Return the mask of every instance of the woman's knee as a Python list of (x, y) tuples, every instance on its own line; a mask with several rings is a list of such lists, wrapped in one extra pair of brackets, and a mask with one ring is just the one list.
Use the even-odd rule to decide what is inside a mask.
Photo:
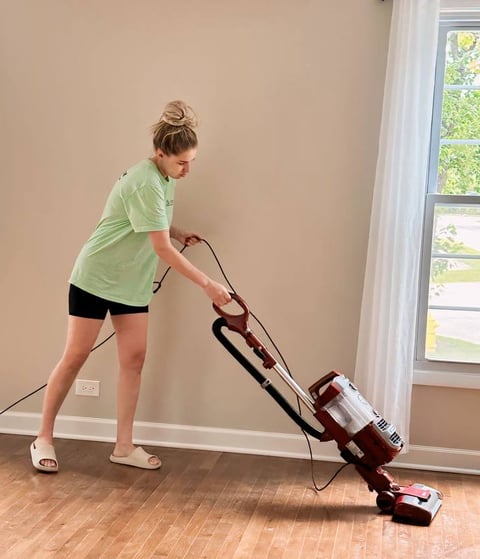
[(63, 355), (61, 363), (63, 368), (71, 374), (75, 376), (86, 361), (90, 353), (90, 350), (83, 350), (76, 348), (68, 351)]
[(120, 366), (122, 370), (129, 371), (137, 373), (141, 373), (145, 360), (146, 353), (145, 349), (139, 349), (130, 352), (122, 356), (120, 360)]

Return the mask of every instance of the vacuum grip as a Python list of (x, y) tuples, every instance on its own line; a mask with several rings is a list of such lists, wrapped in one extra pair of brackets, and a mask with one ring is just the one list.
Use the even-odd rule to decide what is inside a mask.
[(250, 330), (248, 326), (249, 309), (245, 301), (238, 295), (232, 292), (230, 294), (232, 298), (242, 309), (244, 313), (238, 314), (229, 314), (213, 302), (212, 306), (216, 313), (226, 321), (228, 329), (239, 333), (244, 337), (248, 334)]
[(224, 319), (226, 325), (229, 330), (237, 332), (245, 339), (248, 346), (252, 348), (256, 355), (263, 360), (263, 366), (268, 369), (272, 368), (277, 364), (276, 360), (264, 345), (260, 339), (251, 331), (248, 322), (249, 314), (249, 309), (245, 301), (237, 293), (231, 293), (232, 298), (242, 309), (244, 313), (235, 315), (228, 313), (213, 303), (213, 307), (219, 316)]

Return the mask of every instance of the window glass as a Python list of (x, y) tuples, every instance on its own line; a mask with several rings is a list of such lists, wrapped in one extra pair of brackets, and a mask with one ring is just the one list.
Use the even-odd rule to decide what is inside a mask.
[(417, 360), (425, 362), (443, 362), (457, 364), (461, 368), (461, 364), (480, 364), (480, 24), (456, 25), (452, 23), (441, 27), (436, 79), (429, 174), (428, 180), (419, 318)]
[(467, 205), (463, 206), (437, 203), (434, 208), (431, 262), (429, 284), (427, 332), (425, 347), (426, 358), (432, 360), (480, 363), (480, 206)]

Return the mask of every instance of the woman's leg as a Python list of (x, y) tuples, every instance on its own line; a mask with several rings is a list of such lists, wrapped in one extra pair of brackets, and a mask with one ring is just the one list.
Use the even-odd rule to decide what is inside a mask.
[[(148, 321), (148, 312), (143, 313), (112, 315), (112, 322), (116, 333), (119, 362), (119, 371), (117, 395), (117, 438), (115, 447), (113, 452), (114, 456), (128, 456), (135, 448), (133, 444), (133, 423), (140, 389), (141, 375), (146, 353)], [(160, 464), (158, 457), (154, 456), (149, 459), (150, 465)]]
[[(69, 316), (68, 321), (67, 336), (64, 354), (52, 372), (48, 380), (43, 404), (42, 419), (37, 441), (47, 444), (52, 444), (55, 419), (62, 404), (74, 380), (89, 354), (98, 336), (103, 320)], [(47, 459), (40, 462), (47, 467), (53, 467), (54, 463)]]

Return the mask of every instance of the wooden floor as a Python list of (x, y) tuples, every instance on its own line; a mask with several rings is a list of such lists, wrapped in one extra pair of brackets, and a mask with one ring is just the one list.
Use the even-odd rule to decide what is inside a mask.
[[(65, 440), (58, 440), (56, 446), (62, 470), (57, 474), (41, 474), (31, 467), (28, 450), (31, 437), (0, 435), (0, 557), (11, 559), (67, 558), (72, 559), (129, 558), (254, 559), (413, 559), (480, 559), (480, 477), (389, 469), (401, 483), (422, 482), (444, 492), (444, 505), (429, 528), (393, 523), (390, 516), (380, 514), (375, 503), (375, 494), (369, 493), (365, 483), (351, 467), (346, 468), (326, 490), (319, 494), (313, 492), (308, 461), (301, 460), (164, 448), (157, 449), (165, 465), (158, 471), (145, 471), (113, 464), (108, 461), (111, 445), (105, 443)], [(340, 464), (316, 462), (317, 484), (322, 484), (332, 476)]]

